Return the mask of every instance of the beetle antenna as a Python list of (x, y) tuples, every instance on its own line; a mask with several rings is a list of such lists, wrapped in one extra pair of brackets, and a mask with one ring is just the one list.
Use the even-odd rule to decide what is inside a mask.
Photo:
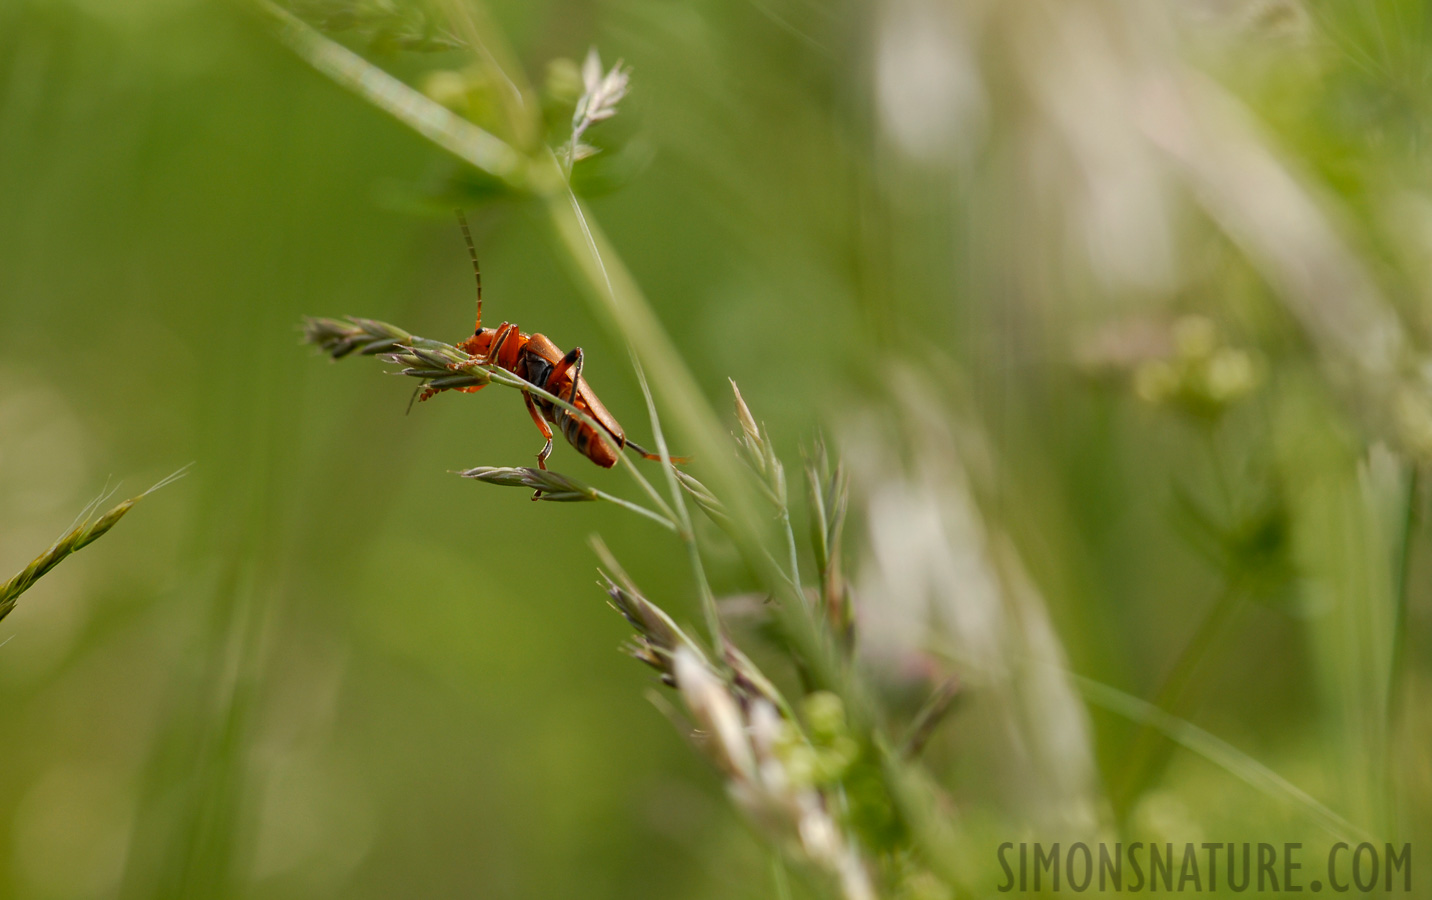
[[(663, 457), (659, 453), (654, 453), (646, 449), (632, 441), (628, 439), (624, 441), (625, 448), (631, 450), (646, 459), (656, 461), (662, 461)], [(668, 456), (673, 464), (684, 464), (690, 462), (692, 457), (688, 456)]]
[(461, 209), (455, 210), (467, 247), (472, 264), (476, 283), (477, 295), (477, 310), (475, 330), (481, 330), (482, 312), (482, 283), (478, 258), (466, 218)]

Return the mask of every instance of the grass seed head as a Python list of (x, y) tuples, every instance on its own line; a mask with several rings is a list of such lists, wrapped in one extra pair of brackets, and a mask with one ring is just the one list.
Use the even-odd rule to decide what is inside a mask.
[(582, 71), (584, 93), (574, 109), (573, 122), (574, 130), (613, 117), (617, 111), (616, 106), (628, 93), (630, 82), (630, 71), (624, 68), (620, 59), (605, 75), (597, 48), (592, 47), (584, 61)]
[(354, 317), (344, 320), (320, 317), (305, 317), (302, 327), (304, 341), (318, 346), (335, 359), (340, 359), (355, 352), (361, 355), (374, 355), (391, 351), (399, 347), (410, 345), (416, 340), (412, 335), (393, 325), (375, 320)]
[(573, 502), (594, 501), (600, 498), (595, 489), (584, 483), (551, 470), (526, 467), (477, 467), (457, 472), (462, 477), (497, 485), (520, 487), (531, 489), (541, 494), (536, 499), (552, 502)]
[(190, 467), (185, 466), (138, 495), (123, 501), (96, 518), (91, 518), (94, 509), (104, 498), (97, 499), (82, 513), (81, 520), (23, 569), (0, 585), (0, 620), (14, 609), (19, 596), (66, 558), (101, 537), (111, 529), (144, 497), (182, 477)]
[(758, 425), (734, 380), (729, 379), (733, 391), (736, 414), (742, 433), (736, 437), (743, 459), (760, 477), (760, 483), (769, 500), (780, 510), (784, 512), (787, 502), (786, 485), (783, 467), (764, 429)]
[(713, 522), (725, 529), (731, 527), (731, 520), (724, 506), (706, 486), (694, 477), (681, 470), (676, 470), (675, 475), (680, 486)]
[(635, 645), (645, 652), (632, 654), (668, 676), (673, 676), (672, 659), (677, 648), (683, 647), (700, 657), (704, 657), (698, 646), (664, 611), (632, 589), (630, 585), (622, 584), (602, 572), (611, 605), (637, 630)]
[(683, 646), (676, 649), (673, 661), (673, 673), (684, 702), (699, 728), (708, 737), (707, 750), (712, 759), (723, 772), (744, 782), (754, 781), (757, 776), (755, 758), (748, 738), (740, 705), (730, 692), (729, 686), (713, 671), (707, 663), (689, 648)]

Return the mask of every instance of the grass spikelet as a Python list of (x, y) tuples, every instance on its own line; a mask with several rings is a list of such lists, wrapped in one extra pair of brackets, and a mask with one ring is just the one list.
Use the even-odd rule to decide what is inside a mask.
[(374, 320), (356, 319), (345, 321), (329, 318), (313, 317), (304, 319), (302, 328), (305, 341), (319, 346), (336, 360), (355, 352), (365, 356), (391, 351), (403, 346), (411, 346), (413, 336), (394, 326)]
[(735, 437), (743, 459), (760, 477), (760, 481), (772, 503), (783, 510), (787, 502), (786, 485), (783, 467), (765, 431), (759, 426), (746, 403), (735, 381), (729, 379), (733, 391), (736, 414), (742, 432)]
[(837, 460), (832, 468), (824, 442), (817, 442), (813, 453), (805, 462), (806, 483), (811, 514), (811, 538), (820, 584), (821, 603), (832, 629), (842, 638), (848, 649), (853, 637), (853, 611), (848, 589), (842, 570), (842, 552), (844, 525), (848, 506), (848, 480), (842, 464)]
[(0, 619), (5, 618), (15, 607), (18, 597), (66, 558), (84, 548), (111, 530), (140, 500), (184, 476), (190, 466), (185, 466), (138, 495), (123, 501), (97, 517), (92, 517), (93, 512), (106, 497), (99, 497), (83, 510), (77, 523), (28, 565), (0, 586)]
[(676, 470), (675, 476), (681, 488), (709, 518), (724, 530), (730, 531), (732, 523), (724, 505), (703, 483), (684, 471)]
[(575, 107), (572, 120), (572, 133), (563, 153), (568, 170), (577, 162), (598, 152), (597, 148), (582, 142), (581, 138), (588, 128), (615, 115), (617, 105), (625, 96), (629, 88), (630, 72), (624, 68), (620, 60), (608, 71), (604, 72), (598, 51), (592, 46), (582, 66), (583, 93)]
[(550, 470), (525, 467), (476, 467), (456, 473), (463, 477), (491, 484), (529, 488), (536, 492), (533, 498), (553, 502), (570, 502), (593, 501), (600, 499), (600, 493), (595, 489), (577, 480)]
[(678, 648), (683, 647), (704, 660), (704, 655), (697, 644), (662, 610), (628, 585), (620, 584), (606, 573), (602, 572), (610, 604), (616, 610), (633, 626), (637, 633), (625, 647), (626, 652), (655, 669), (661, 674), (664, 683), (675, 687), (674, 667), (674, 654)]
[(496, 485), (521, 487), (533, 489), (532, 499), (553, 502), (607, 501), (651, 520), (674, 532), (678, 530), (676, 525), (668, 516), (598, 489), (576, 479), (547, 469), (524, 467), (476, 467), (456, 473), (462, 477)]

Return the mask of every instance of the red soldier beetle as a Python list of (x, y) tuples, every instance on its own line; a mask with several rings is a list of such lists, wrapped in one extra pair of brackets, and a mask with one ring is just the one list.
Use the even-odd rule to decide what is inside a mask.
[[(573, 405), (591, 421), (526, 390), (522, 392), (529, 414), (546, 441), (538, 456), (539, 467), (544, 469), (553, 447), (553, 424), (582, 455), (603, 468), (611, 468), (618, 462), (618, 450), (628, 449), (650, 461), (663, 458), (632, 442), (583, 377), (584, 353), (579, 346), (564, 354), (545, 334), (521, 332), (516, 325), (505, 321), (495, 329), (482, 326), (483, 299), (480, 268), (474, 242), (465, 218), (459, 210), (458, 219), (473, 267), (477, 293), (477, 314), (474, 334), (456, 346), (482, 365), (494, 365)], [(418, 399), (425, 400), (446, 389), (474, 393), (487, 385), (477, 385), (459, 388), (425, 388)], [(687, 458), (673, 457), (672, 462), (685, 462)], [(597, 432), (599, 427), (607, 439)]]

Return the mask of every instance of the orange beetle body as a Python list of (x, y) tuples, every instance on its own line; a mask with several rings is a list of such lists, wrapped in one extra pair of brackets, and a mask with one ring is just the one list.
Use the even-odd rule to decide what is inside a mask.
[[(474, 334), (457, 346), (481, 364), (494, 365), (567, 402), (590, 418), (590, 422), (567, 409), (524, 390), (523, 394), (529, 413), (547, 441), (538, 456), (539, 467), (544, 468), (552, 449), (553, 432), (548, 423), (557, 427), (572, 446), (594, 463), (604, 468), (611, 468), (618, 462), (620, 450), (629, 449), (648, 459), (657, 460), (661, 458), (628, 440), (620, 425), (604, 406), (582, 376), (583, 352), (580, 346), (565, 354), (545, 335), (522, 333), (515, 325), (505, 322), (497, 328), (483, 328), (482, 323), (482, 292), (480, 271), (474, 245), (466, 222), (459, 212), (459, 219), (473, 265), (477, 286), (477, 316)], [(479, 391), (485, 384), (461, 388), (426, 387), (419, 399), (424, 400), (444, 390)]]
[[(620, 449), (629, 446), (621, 426), (600, 401), (590, 386), (580, 379), (582, 352), (579, 347), (564, 355), (550, 339), (540, 333), (527, 335), (507, 322), (495, 329), (479, 327), (472, 337), (457, 346), (473, 357), (485, 360), (570, 403), (597, 423)], [(597, 465), (611, 469), (618, 460), (617, 453), (588, 422), (543, 398), (524, 394), (534, 420), (547, 439), (550, 451), (551, 430), (545, 423), (555, 424), (572, 446)], [(546, 452), (538, 458), (545, 465)]]

